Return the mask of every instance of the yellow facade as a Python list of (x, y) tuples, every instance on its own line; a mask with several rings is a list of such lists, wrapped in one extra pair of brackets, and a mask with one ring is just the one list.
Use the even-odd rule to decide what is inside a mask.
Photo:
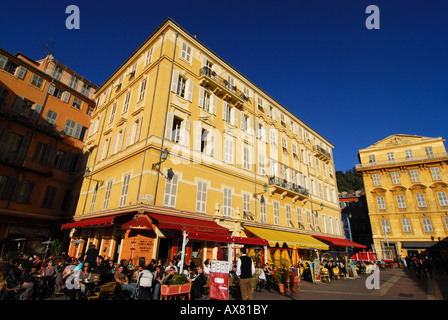
[[(90, 153), (88, 171), (82, 187), (75, 220), (107, 216), (111, 214), (169, 209), (171, 214), (212, 220), (229, 229), (232, 236), (252, 236), (243, 226), (260, 227), (311, 235), (315, 233), (343, 237), (332, 153), (333, 145), (174, 22), (168, 19), (125, 61), (97, 91), (97, 107), (94, 113), (85, 148)], [(157, 239), (167, 236), (156, 230), (158, 238), (154, 239), (152, 257), (158, 257)], [(161, 151), (166, 148), (169, 152), (168, 159), (161, 161)], [(216, 258), (216, 247), (208, 250)], [(122, 251), (119, 257), (129, 259)], [(115, 229), (115, 236), (123, 231)], [(88, 237), (98, 237), (92, 233)]]
[(374, 245), (377, 252), (382, 252), (385, 258), (391, 256), (397, 258), (416, 255), (429, 249), (439, 241), (447, 237), (448, 218), (447, 214), (448, 206), (447, 196), (448, 158), (443, 139), (409, 135), (399, 134), (387, 137), (367, 148), (359, 150), (360, 164), (356, 167), (363, 177), (372, 229)]

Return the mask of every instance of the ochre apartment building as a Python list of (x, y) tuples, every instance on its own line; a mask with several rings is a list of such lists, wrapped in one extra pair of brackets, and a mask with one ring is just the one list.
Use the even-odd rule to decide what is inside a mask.
[(413, 135), (397, 134), (388, 137), (364, 149), (359, 150), (360, 164), (356, 167), (363, 177), (375, 249), (380, 256), (389, 259), (398, 259), (417, 256), (422, 253), (445, 259), (448, 258), (444, 239), (448, 236), (448, 201), (447, 196), (448, 188), (448, 157), (444, 144), (445, 140), (440, 137), (434, 138)]
[[(68, 252), (74, 256), (84, 252), (88, 243), (95, 243), (102, 255), (109, 256), (116, 261), (124, 259), (136, 264), (153, 258), (166, 260), (174, 257), (181, 251), (184, 234), (188, 240), (185, 252), (186, 260), (226, 259), (229, 249), (243, 245), (256, 246), (263, 259), (268, 259), (272, 247), (299, 249), (301, 258), (308, 259), (333, 249), (331, 240), (344, 241), (332, 152), (332, 144), (172, 20), (167, 19), (103, 84), (96, 93), (96, 107), (86, 141), (85, 151), (90, 154), (74, 221), (63, 226), (74, 242)], [(316, 236), (326, 236), (325, 241), (318, 240)]]
[[(16, 240), (17, 247), (27, 253), (43, 253), (45, 246), (42, 241), (58, 237), (60, 233), (60, 225), (73, 216), (82, 181), (85, 163), (82, 151), (85, 134), (89, 128), (91, 115), (94, 109), (94, 92), (98, 87), (49, 55), (42, 60), (36, 61), (21, 53), (13, 54), (0, 48), (0, 231), (0, 238), (7, 242)], [(5, 255), (8, 246), (3, 245)]]

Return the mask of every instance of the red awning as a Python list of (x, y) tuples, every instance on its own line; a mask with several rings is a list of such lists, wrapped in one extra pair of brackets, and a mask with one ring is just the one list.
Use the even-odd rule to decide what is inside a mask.
[(61, 230), (65, 229), (78, 228), (89, 228), (102, 227), (109, 226), (114, 224), (114, 219), (121, 215), (110, 215), (112, 216), (97, 218), (85, 219), (65, 224), (62, 225)]
[(263, 245), (261, 246), (268, 245), (268, 240), (264, 239), (256, 238), (240, 237), (236, 237), (236, 236), (232, 238), (234, 238), (234, 242), (240, 244), (259, 245)]
[(354, 247), (361, 248), (366, 248), (366, 246), (344, 239), (330, 237), (313, 235), (313, 237), (317, 238), (319, 240), (326, 241), (324, 242), (329, 242), (332, 244), (336, 246)]
[(233, 241), (232, 237), (228, 235), (224, 235), (211, 233), (207, 233), (191, 231), (187, 231), (189, 240), (190, 239), (203, 240), (208, 241), (212, 241), (230, 243)]
[(230, 231), (226, 228), (221, 226), (213, 221), (202, 220), (175, 216), (152, 213), (148, 213), (150, 217), (158, 221), (158, 227), (161, 228), (180, 230), (184, 230), (190, 232), (192, 231), (197, 232), (202, 232), (219, 234), (228, 235)]
[(149, 219), (144, 216), (139, 216), (122, 225), (121, 229), (128, 229), (147, 230), (153, 230), (152, 225), (149, 220)]

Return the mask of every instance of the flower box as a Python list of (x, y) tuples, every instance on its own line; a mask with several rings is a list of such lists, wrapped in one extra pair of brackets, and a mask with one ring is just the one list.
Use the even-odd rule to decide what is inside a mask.
[[(164, 299), (170, 299), (178, 295), (184, 295), (188, 294), (189, 299), (190, 297), (191, 283), (187, 283), (189, 284), (171, 285), (161, 285), (161, 298)], [(180, 297), (182, 300), (186, 297)]]

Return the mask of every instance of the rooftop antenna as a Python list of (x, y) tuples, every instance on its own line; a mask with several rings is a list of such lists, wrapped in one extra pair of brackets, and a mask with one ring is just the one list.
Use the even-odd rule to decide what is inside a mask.
[(41, 60), (48, 56), (50, 56), (50, 59), (47, 60), (46, 63), (44, 70), (45, 73), (48, 66), (49, 60), (52, 61), (53, 61), (53, 49), (55, 42), (56, 41), (52, 38), (50, 38), (51, 45), (49, 48), (49, 45), (41, 42), (41, 43), (44, 47), (43, 58), (42, 56)]

